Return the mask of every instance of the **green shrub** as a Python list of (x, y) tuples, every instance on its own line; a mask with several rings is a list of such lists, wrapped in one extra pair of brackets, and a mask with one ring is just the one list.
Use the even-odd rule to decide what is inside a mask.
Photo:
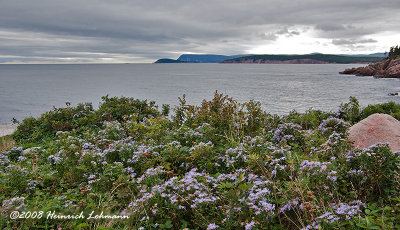
[(361, 119), (363, 119), (375, 113), (381, 113), (388, 114), (399, 120), (400, 120), (400, 105), (395, 103), (396, 102), (389, 102), (387, 103), (380, 104), (374, 105), (368, 105), (366, 108), (362, 109), (361, 115)]
[[(213, 99), (209, 101), (204, 100), (201, 106), (187, 105), (185, 97), (180, 98), (180, 105), (175, 108), (175, 113), (170, 120), (168, 106), (163, 106), (163, 112), (159, 113), (154, 103), (126, 98), (104, 97), (99, 109), (95, 110), (88, 105), (55, 109), (37, 118), (28, 118), (21, 123), (15, 136), (23, 147), (15, 147), (0, 154), (0, 227), (4, 229), (60, 228), (65, 229), (247, 229), (390, 229), (399, 227), (400, 199), (399, 184), (400, 154), (391, 152), (386, 145), (377, 145), (366, 149), (352, 150), (347, 139), (347, 128), (368, 112), (377, 111), (396, 113), (398, 104), (368, 106), (361, 114), (356, 98), (351, 98), (349, 103), (341, 104), (341, 112), (334, 114), (310, 109), (304, 113), (292, 112), (285, 116), (269, 115), (262, 110), (260, 103), (254, 102), (239, 103), (232, 99), (216, 92)], [(85, 213), (102, 211), (106, 214), (127, 215), (130, 219), (118, 220), (101, 219), (89, 220), (9, 219), (12, 211), (30, 211), (34, 210), (64, 214)], [(37, 146), (41, 148), (25, 150), (29, 146)]]
[(400, 169), (400, 155), (392, 152), (387, 144), (377, 144), (366, 149), (357, 149), (348, 153), (346, 156), (346, 165), (341, 170), (341, 174), (342, 178), (347, 178), (347, 182), (350, 182), (354, 187), (359, 188), (358, 193), (359, 198), (365, 201), (375, 201), (380, 200), (382, 203), (389, 199), (391, 194), (396, 194), (399, 187), (398, 173)]
[[(102, 101), (100, 104), (99, 109), (95, 112), (102, 120), (113, 121), (117, 121), (122, 122), (125, 116), (134, 115), (132, 114), (137, 114), (137, 122), (141, 121), (145, 118), (156, 117), (160, 116), (160, 112), (158, 111), (154, 101), (147, 102), (147, 100), (142, 100), (124, 97), (109, 97), (108, 95), (102, 97)], [(167, 112), (166, 107), (163, 112), (165, 113)]]
[(348, 103), (343, 103), (339, 106), (339, 110), (336, 113), (338, 118), (342, 119), (348, 122), (350, 122), (350, 124), (354, 124), (360, 121), (361, 117), (360, 116), (360, 108), (358, 100), (354, 97), (350, 97)]
[(18, 143), (40, 142), (38, 143), (48, 140), (54, 139), (56, 132), (61, 131), (75, 131), (81, 133), (87, 130), (98, 128), (101, 124), (98, 117), (95, 113), (91, 103), (79, 104), (75, 107), (71, 107), (68, 102), (66, 108), (55, 108), (51, 111), (44, 113), (38, 118), (27, 118), (22, 121), (13, 135), (13, 137)]

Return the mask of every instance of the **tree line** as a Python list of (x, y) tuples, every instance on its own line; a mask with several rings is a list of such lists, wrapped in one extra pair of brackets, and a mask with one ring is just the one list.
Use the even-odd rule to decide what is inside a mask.
[(388, 57), (391, 58), (395, 58), (399, 56), (400, 56), (400, 49), (398, 45), (391, 47), (389, 53)]

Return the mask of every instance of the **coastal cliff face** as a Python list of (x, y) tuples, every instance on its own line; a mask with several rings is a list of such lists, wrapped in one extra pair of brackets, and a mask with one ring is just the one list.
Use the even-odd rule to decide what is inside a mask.
[(360, 76), (373, 76), (377, 78), (400, 78), (400, 58), (395, 58), (397, 59), (386, 59), (382, 61), (377, 63), (369, 64), (368, 66), (355, 68), (347, 69), (339, 73), (342, 74), (346, 74)]
[(283, 60), (284, 61), (277, 60), (273, 60), (253, 59), (236, 59), (234, 60), (228, 60), (221, 62), (224, 63), (236, 63), (255, 64), (328, 64), (328, 62), (324, 61), (317, 60), (311, 59), (303, 59)]

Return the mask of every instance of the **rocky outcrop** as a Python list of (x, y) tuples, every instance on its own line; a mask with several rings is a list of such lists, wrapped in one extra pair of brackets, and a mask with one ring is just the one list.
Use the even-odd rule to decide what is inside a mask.
[(398, 59), (386, 59), (382, 61), (377, 63), (369, 64), (368, 66), (355, 68), (347, 69), (339, 73), (342, 74), (347, 74), (359, 76), (373, 76), (377, 78), (400, 78), (400, 58), (396, 58)]
[(387, 114), (381, 114), (377, 113), (369, 116), (363, 120), (356, 124), (352, 126), (349, 130), (349, 138), (352, 142), (353, 148), (366, 148), (377, 143), (388, 143), (392, 151), (400, 151), (400, 121)]
[(221, 62), (224, 63), (236, 63), (255, 64), (328, 64), (329, 62), (311, 59), (299, 59), (285, 60), (279, 61), (281, 60), (253, 59), (242, 59), (244, 60), (239, 59), (235, 59), (233, 60), (228, 60)]

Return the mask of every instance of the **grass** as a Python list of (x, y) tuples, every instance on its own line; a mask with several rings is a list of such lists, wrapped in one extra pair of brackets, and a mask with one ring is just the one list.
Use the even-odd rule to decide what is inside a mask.
[(8, 136), (0, 137), (0, 152), (2, 152), (10, 149), (15, 146), (15, 142), (12, 137), (12, 135), (6, 135)]

